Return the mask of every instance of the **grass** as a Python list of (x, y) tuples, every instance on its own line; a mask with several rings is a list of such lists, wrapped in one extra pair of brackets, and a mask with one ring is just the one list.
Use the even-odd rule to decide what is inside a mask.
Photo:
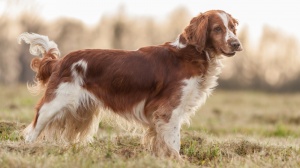
[(69, 146), (60, 146), (43, 142), (29, 144), (25, 144), (23, 138), (19, 134), (31, 120), (34, 114), (34, 107), (38, 97), (31, 96), (27, 91), (25, 86), (0, 86), (1, 91), (0, 96), (0, 112), (1, 116), (0, 120), (0, 163), (1, 167), (75, 167), (174, 167), (197, 167), (201, 166), (206, 167), (300, 167), (300, 131), (299, 127), (300, 123), (300, 93), (290, 93), (280, 94), (245, 91), (222, 91), (218, 90), (209, 98), (207, 102), (192, 118), (191, 127), (184, 126), (182, 130), (181, 153), (184, 161), (182, 162), (166, 158), (157, 158), (144, 149), (140, 142), (140, 136), (129, 136), (118, 129), (101, 122), (99, 132), (95, 137), (95, 142), (84, 146), (75, 145)]

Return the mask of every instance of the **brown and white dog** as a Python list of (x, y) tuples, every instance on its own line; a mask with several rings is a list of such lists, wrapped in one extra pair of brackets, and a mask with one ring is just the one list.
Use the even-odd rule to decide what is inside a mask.
[(32, 60), (31, 67), (36, 73), (36, 88), (45, 92), (36, 107), (36, 114), (33, 121), (25, 130), (25, 142), (32, 142), (39, 138), (61, 140), (73, 143), (91, 141), (99, 126), (101, 112), (106, 112), (100, 109), (108, 109), (119, 116), (142, 125), (147, 131), (144, 138), (152, 151), (157, 155), (180, 157), (180, 133), (181, 125), (185, 123), (189, 124), (190, 117), (205, 101), (217, 84), (216, 80), (221, 71), (222, 65), (220, 61), (222, 55), (229, 56), (235, 55), (236, 51), (242, 51), (242, 46), (236, 35), (236, 27), (238, 23), (230, 14), (220, 10), (212, 10), (200, 14), (192, 19), (190, 23), (178, 37), (175, 42), (168, 42), (161, 45), (144, 47), (134, 51), (102, 49), (89, 49), (74, 51), (61, 58), (56, 44), (45, 36), (34, 34), (24, 33), (19, 36), (19, 41), (23, 40), (30, 45), (30, 52), (34, 55), (41, 55), (41, 58), (37, 57)]

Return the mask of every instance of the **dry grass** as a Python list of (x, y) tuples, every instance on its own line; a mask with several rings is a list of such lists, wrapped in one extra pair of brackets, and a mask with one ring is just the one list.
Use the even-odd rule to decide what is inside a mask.
[(100, 124), (100, 128), (99, 132), (95, 137), (95, 142), (85, 146), (60, 146), (53, 144), (41, 143), (25, 144), (23, 139), (19, 133), (32, 119), (34, 105), (38, 98), (30, 95), (24, 86), (2, 86), (0, 96), (0, 110), (1, 114), (0, 131), (0, 163), (1, 167), (118, 167), (197, 167), (201, 166), (208, 167), (300, 167), (300, 140), (299, 142), (300, 132), (299, 128), (300, 122), (300, 94), (272, 94), (259, 92), (241, 91), (216, 91), (204, 106), (193, 118), (190, 128), (184, 127), (182, 131), (181, 154), (184, 158), (184, 162), (178, 162), (174, 160), (163, 158), (157, 158), (153, 156), (140, 145), (140, 138), (137, 136), (129, 136), (118, 129), (104, 123)]

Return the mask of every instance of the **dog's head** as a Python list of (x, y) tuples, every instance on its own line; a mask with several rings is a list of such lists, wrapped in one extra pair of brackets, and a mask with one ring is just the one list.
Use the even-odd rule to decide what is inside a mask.
[(196, 47), (199, 52), (206, 51), (210, 51), (216, 55), (220, 55), (231, 56), (235, 55), (236, 51), (242, 51), (242, 46), (236, 35), (236, 26), (238, 25), (238, 21), (229, 14), (221, 10), (212, 10), (202, 13), (195, 17), (191, 20), (189, 25), (184, 29), (183, 36), (186, 40), (188, 44)]

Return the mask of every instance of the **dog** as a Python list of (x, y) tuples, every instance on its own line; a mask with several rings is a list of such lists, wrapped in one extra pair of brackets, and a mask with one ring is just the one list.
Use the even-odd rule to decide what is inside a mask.
[(182, 124), (189, 124), (190, 118), (200, 106), (204, 104), (207, 98), (216, 86), (218, 77), (221, 72), (222, 65), (221, 60), (224, 56), (230, 57), (242, 50), (242, 46), (236, 35), (236, 28), (238, 21), (229, 14), (221, 10), (211, 10), (200, 14), (192, 19), (189, 24), (177, 38), (175, 42), (167, 42), (161, 45), (143, 47), (133, 51), (110, 49), (85, 49), (72, 52), (61, 58), (59, 50), (55, 42), (49, 40), (47, 36), (31, 33), (22, 33), (19, 37), (19, 43), (23, 40), (30, 45), (30, 51), (32, 55), (39, 56), (31, 60), (31, 69), (36, 72), (34, 90), (44, 94), (36, 106), (36, 114), (32, 122), (24, 131), (25, 142), (33, 142), (39, 137), (47, 140), (51, 139), (74, 143), (81, 142), (91, 142), (98, 129), (101, 115), (107, 109), (113, 113), (131, 122), (139, 123), (146, 131), (143, 141), (156, 156), (174, 156), (180, 158), (180, 131)]

